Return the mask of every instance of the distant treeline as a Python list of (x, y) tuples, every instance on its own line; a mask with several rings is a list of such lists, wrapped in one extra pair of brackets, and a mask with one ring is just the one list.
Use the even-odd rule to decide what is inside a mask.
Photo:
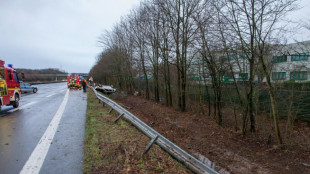
[[(35, 82), (39, 81), (43, 82), (50, 81), (57, 81), (61, 80), (66, 79), (66, 76), (67, 72), (57, 69), (53, 68), (49, 68), (47, 69), (16, 69), (19, 79), (22, 80), (22, 72), (24, 75), (24, 81), (29, 82)], [(57, 75), (62, 74), (64, 74), (64, 76), (56, 76), (57, 73)]]

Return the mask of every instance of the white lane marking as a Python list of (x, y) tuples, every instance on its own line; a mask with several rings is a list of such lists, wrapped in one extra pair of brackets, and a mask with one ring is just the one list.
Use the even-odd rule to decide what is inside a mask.
[(26, 104), (22, 106), (21, 105), (21, 109), (25, 108), (33, 104), (38, 103), (36, 102), (31, 102)]
[(19, 110), (23, 109), (31, 105), (37, 103), (35, 102), (32, 102), (28, 103), (18, 108), (13, 109), (9, 111), (8, 112), (12, 113)]
[(21, 108), (16, 108), (8, 111), (8, 112), (12, 113), (16, 111), (21, 110)]
[[(45, 97), (47, 98), (51, 97), (55, 95), (57, 95), (55, 93), (47, 96)], [(61, 90), (60, 92), (64, 92), (68, 89), (63, 89), (65, 90)]]
[(21, 171), (20, 174), (37, 174), (39, 173), (47, 154), (55, 134), (65, 109), (68, 99), (69, 94), (69, 90), (68, 89), (63, 100), (60, 106), (49, 125), (45, 132), (38, 143), (28, 160)]
[(52, 94), (47, 96), (45, 97), (48, 98), (55, 95), (56, 94)]

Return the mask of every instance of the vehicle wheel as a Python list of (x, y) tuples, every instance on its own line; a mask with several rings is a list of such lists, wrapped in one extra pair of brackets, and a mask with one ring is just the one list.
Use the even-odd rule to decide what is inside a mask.
[(36, 93), (37, 91), (36, 87), (34, 90), (33, 88), (33, 93)]
[(15, 100), (13, 104), (13, 107), (16, 108), (19, 106), (19, 95), (17, 94), (15, 94)]

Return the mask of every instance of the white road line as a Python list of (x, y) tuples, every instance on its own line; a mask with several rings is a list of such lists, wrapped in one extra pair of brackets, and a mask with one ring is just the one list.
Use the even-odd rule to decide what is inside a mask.
[(9, 111), (8, 112), (12, 113), (19, 110), (23, 109), (31, 105), (37, 103), (35, 102), (32, 102), (28, 103), (18, 108), (12, 109)]
[(20, 174), (37, 174), (39, 173), (47, 154), (55, 134), (65, 109), (68, 99), (69, 94), (69, 90), (67, 90), (66, 94), (58, 110), (54, 116), (48, 127), (38, 143), (28, 160), (21, 171)]
[(55, 95), (56, 94), (52, 94), (47, 96), (45, 97), (48, 98)]
[(21, 109), (23, 109), (33, 104), (38, 103), (36, 102), (31, 102), (26, 104), (22, 106), (21, 105)]
[(16, 111), (21, 110), (21, 108), (14, 108), (16, 109), (12, 109), (8, 111), (8, 112), (12, 113)]

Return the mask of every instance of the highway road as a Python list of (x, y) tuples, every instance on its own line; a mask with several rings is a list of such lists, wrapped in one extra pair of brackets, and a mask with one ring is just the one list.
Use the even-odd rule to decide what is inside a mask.
[(19, 108), (14, 110), (12, 106), (3, 106), (0, 115), (0, 173), (6, 174), (31, 173), (58, 173), (75, 174), (82, 173), (83, 147), (85, 120), (87, 101), (87, 95), (80, 90), (71, 90), (67, 89), (66, 83), (59, 83), (55, 84), (49, 84), (35, 85), (39, 88), (37, 93), (23, 94)]

